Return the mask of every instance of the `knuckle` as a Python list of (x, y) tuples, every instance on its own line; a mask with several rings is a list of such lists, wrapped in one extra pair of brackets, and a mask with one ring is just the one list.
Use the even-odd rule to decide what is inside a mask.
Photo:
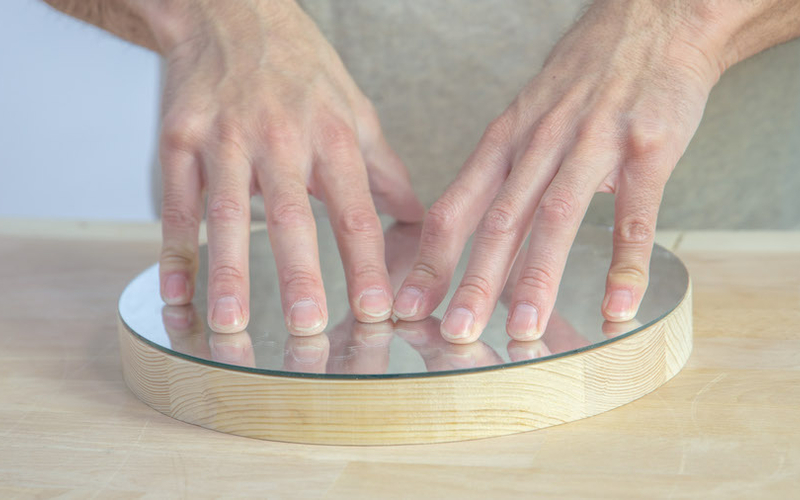
[(437, 234), (450, 233), (455, 230), (458, 220), (459, 210), (455, 204), (447, 198), (439, 198), (431, 207), (425, 219), (426, 232), (432, 232)]
[(276, 197), (271, 203), (268, 222), (271, 226), (282, 227), (308, 227), (314, 223), (313, 217), (307, 199), (302, 199), (293, 195), (284, 194)]
[(463, 277), (459, 287), (462, 292), (466, 292), (474, 296), (476, 296), (482, 299), (488, 299), (492, 297), (492, 287), (488, 280), (478, 275), (472, 274), (468, 274)]
[(300, 290), (305, 290), (319, 288), (322, 286), (320, 277), (315, 272), (304, 266), (292, 266), (284, 269), (280, 274), (281, 284), (285, 289)]
[(161, 214), (162, 224), (168, 228), (184, 230), (189, 229), (193, 229), (199, 226), (200, 222), (200, 217), (195, 211), (186, 206), (175, 201), (172, 196), (165, 193), (162, 203), (162, 212)]
[(508, 210), (502, 207), (497, 206), (492, 208), (485, 214), (481, 224), (481, 233), (487, 236), (495, 238), (503, 238), (513, 236), (516, 232), (518, 228), (518, 217)]
[(183, 246), (175, 244), (169, 244), (162, 247), (159, 261), (161, 268), (182, 269), (193, 269), (197, 263), (196, 255), (193, 249), (188, 245)]
[(243, 283), (246, 279), (245, 275), (239, 267), (228, 263), (220, 263), (213, 266), (209, 274), (209, 282), (217, 284), (224, 283)]
[(162, 121), (161, 135), (160, 139), (162, 151), (167, 153), (175, 151), (184, 152), (195, 152), (199, 147), (202, 142), (203, 131), (205, 127), (206, 119), (201, 114), (194, 112), (174, 111), (165, 115)]
[(245, 219), (248, 213), (248, 208), (244, 204), (229, 197), (225, 197), (212, 200), (208, 203), (207, 216), (209, 223), (220, 222), (240, 222)]
[(422, 261), (421, 261), (414, 264), (410, 274), (430, 281), (437, 281), (442, 275), (442, 273), (436, 264)]
[(563, 190), (554, 193), (546, 194), (540, 203), (537, 211), (539, 216), (547, 223), (559, 225), (571, 222), (575, 219), (578, 209), (578, 203), (574, 195), (570, 191)]
[(484, 133), (484, 140), (491, 144), (499, 145), (504, 144), (510, 140), (512, 135), (513, 125), (510, 118), (506, 114), (502, 114), (490, 122)]
[(357, 280), (370, 279), (378, 278), (386, 274), (385, 268), (381, 268), (380, 266), (370, 263), (359, 263), (354, 266), (351, 272), (353, 278)]
[(539, 119), (531, 133), (529, 143), (531, 147), (535, 149), (549, 147), (558, 140), (562, 126), (562, 121), (558, 111), (552, 111)]
[(615, 227), (618, 239), (622, 244), (637, 245), (642, 245), (651, 243), (654, 239), (655, 235), (655, 231), (653, 225), (643, 218), (636, 216), (623, 218)]
[(517, 285), (522, 286), (528, 289), (536, 290), (544, 292), (548, 292), (554, 288), (556, 282), (555, 277), (555, 273), (541, 266), (527, 266), (521, 273), (518, 279)]
[(652, 119), (650, 120), (642, 120), (632, 123), (629, 127), (627, 132), (626, 143), (630, 156), (634, 158), (647, 159), (661, 156), (665, 153), (670, 144), (669, 131), (666, 124), (659, 120)]
[(380, 220), (374, 210), (369, 207), (362, 206), (345, 209), (342, 213), (339, 219), (339, 226), (341, 230), (346, 236), (369, 235), (379, 234), (381, 230)]
[(646, 283), (648, 280), (648, 272), (643, 266), (637, 263), (629, 262), (616, 264), (609, 270), (608, 277), (610, 283), (619, 282), (628, 283), (632, 282), (637, 283)]
[(345, 122), (335, 121), (334, 122), (325, 124), (321, 127), (321, 133), (323, 142), (327, 147), (338, 151), (351, 149), (357, 146), (356, 136), (353, 130)]
[(278, 148), (299, 143), (301, 129), (288, 119), (277, 115), (273, 115), (264, 121), (265, 124), (260, 128), (260, 138), (265, 144), (271, 148)]

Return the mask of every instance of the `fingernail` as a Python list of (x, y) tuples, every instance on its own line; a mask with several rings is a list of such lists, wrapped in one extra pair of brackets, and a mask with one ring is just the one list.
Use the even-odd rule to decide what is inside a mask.
[(322, 347), (315, 345), (293, 345), (290, 351), (293, 358), (298, 362), (304, 364), (311, 364), (320, 360), (324, 350)]
[(188, 281), (184, 275), (180, 274), (172, 274), (167, 277), (165, 284), (165, 302), (172, 305), (177, 305), (189, 299)]
[(615, 290), (609, 295), (605, 310), (605, 311), (609, 317), (619, 320), (631, 320), (634, 314), (633, 307), (633, 297), (630, 290)]
[(390, 314), (392, 305), (389, 296), (383, 288), (369, 288), (360, 295), (358, 303), (361, 311), (366, 315), (372, 318), (383, 318)]
[(244, 325), (244, 318), (243, 309), (238, 299), (233, 296), (223, 296), (216, 301), (212, 314), (212, 327), (216, 330), (222, 330), (234, 332), (243, 329)]
[(474, 324), (474, 316), (472, 312), (465, 308), (459, 307), (447, 313), (441, 325), (441, 333), (445, 339), (451, 340), (467, 338), (470, 335)]
[(321, 329), (324, 322), (324, 318), (320, 307), (313, 299), (305, 298), (297, 301), (293, 304), (290, 310), (289, 319), (290, 323), (289, 328), (297, 332), (304, 333), (308, 333), (312, 332), (317, 333)]
[(408, 286), (400, 290), (394, 304), (394, 312), (397, 317), (402, 319), (416, 315), (421, 304), (422, 298), (422, 291), (416, 287)]
[(515, 307), (507, 324), (507, 331), (509, 335), (518, 340), (533, 340), (542, 336), (538, 326), (538, 310), (532, 305), (525, 303), (520, 303)]

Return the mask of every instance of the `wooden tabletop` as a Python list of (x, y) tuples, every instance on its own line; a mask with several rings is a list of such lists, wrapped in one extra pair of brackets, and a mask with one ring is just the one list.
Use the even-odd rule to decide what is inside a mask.
[(127, 282), (157, 258), (160, 232), (157, 224), (120, 224), (0, 220), (0, 498), (188, 498), (245, 497), (268, 498), (526, 498), (532, 496), (631, 498), (796, 497), (800, 483), (800, 233), (760, 232), (710, 232), (660, 233), (659, 240), (676, 251), (689, 267), (694, 283), (695, 348), (686, 368), (667, 384), (646, 397), (602, 415), (555, 427), (506, 437), (447, 444), (382, 447), (309, 446), (261, 441), (222, 434), (176, 421), (149, 408), (134, 397), (122, 381), (115, 321), (117, 297)]

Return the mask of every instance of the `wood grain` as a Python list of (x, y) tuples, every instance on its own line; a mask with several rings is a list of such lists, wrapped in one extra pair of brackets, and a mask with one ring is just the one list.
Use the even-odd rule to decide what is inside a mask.
[(534, 430), (578, 420), (619, 407), (652, 392), (674, 376), (684, 366), (692, 347), (691, 287), (674, 311), (649, 327), (596, 348), (552, 359), (513, 367), (462, 374), (404, 378), (366, 379), (325, 379), (266, 375), (221, 368), (177, 357), (149, 345), (118, 319), (122, 365), (127, 385), (143, 401), (160, 412), (183, 421), (219, 431), (254, 438), (312, 444), (371, 445), (436, 443), (498, 436)]

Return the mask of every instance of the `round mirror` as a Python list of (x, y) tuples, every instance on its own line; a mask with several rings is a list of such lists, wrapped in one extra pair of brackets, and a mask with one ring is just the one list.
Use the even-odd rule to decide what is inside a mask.
[[(215, 334), (206, 325), (207, 248), (203, 245), (193, 304), (186, 306), (166, 306), (159, 297), (158, 265), (148, 268), (127, 286), (119, 301), (119, 316), (127, 328), (152, 346), (167, 353), (217, 367), (282, 376), (336, 378), (383, 378), (422, 377), (494, 369), (539, 362), (591, 349), (623, 339), (655, 323), (675, 309), (687, 293), (689, 282), (688, 273), (678, 258), (657, 244), (652, 255), (649, 287), (636, 318), (626, 323), (605, 323), (600, 311), (611, 253), (612, 233), (608, 227), (582, 226), (571, 251), (560, 288), (555, 311), (542, 338), (531, 342), (512, 341), (505, 332), (507, 309), (505, 300), (501, 299), (479, 341), (465, 345), (454, 345), (443, 340), (438, 332), (440, 319), (465, 268), (469, 250), (467, 246), (457, 268), (449, 294), (433, 315), (423, 321), (409, 322), (393, 320), (372, 324), (356, 323), (349, 311), (344, 275), (335, 240), (327, 221), (318, 224), (321, 265), (330, 319), (326, 332), (310, 337), (289, 336), (284, 324), (275, 267), (266, 231), (253, 231), (250, 242), (251, 314), (247, 330), (234, 334)], [(392, 224), (385, 231), (387, 265), (395, 287), (402, 282), (416, 254), (420, 225)]]

